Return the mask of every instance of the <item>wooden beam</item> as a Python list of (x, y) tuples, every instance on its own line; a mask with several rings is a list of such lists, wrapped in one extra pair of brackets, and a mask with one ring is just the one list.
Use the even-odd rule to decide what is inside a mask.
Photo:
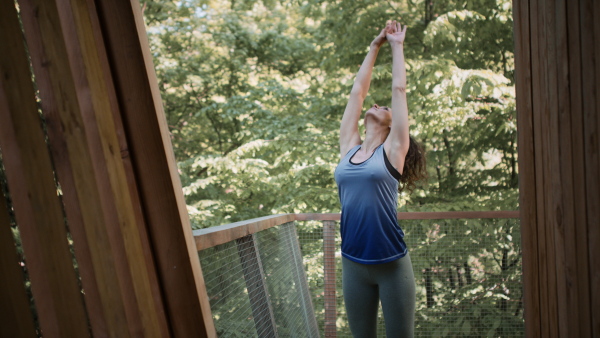
[(567, 4), (565, 0), (557, 0), (552, 14), (555, 16), (555, 29), (556, 59), (555, 63), (557, 80), (555, 85), (557, 102), (556, 132), (561, 137), (555, 137), (555, 147), (560, 150), (555, 153), (558, 161), (555, 177), (559, 182), (560, 191), (554, 197), (554, 209), (560, 212), (554, 213), (558, 223), (555, 229), (557, 260), (557, 278), (559, 282), (559, 288), (565, 291), (558, 291), (559, 309), (559, 317), (562, 322), (559, 326), (561, 336), (574, 336), (581, 337), (582, 328), (578, 292), (577, 277), (578, 273), (577, 264), (577, 254), (575, 213), (573, 177), (574, 165), (572, 150), (573, 129), (571, 125), (571, 104), (570, 89), (568, 25)]
[(547, 92), (545, 72), (546, 68), (545, 56), (547, 52), (545, 43), (546, 39), (544, 28), (544, 0), (530, 0), (530, 19), (532, 58), (532, 71), (533, 107), (535, 159), (536, 180), (535, 187), (536, 191), (537, 227), (539, 270), (539, 284), (536, 288), (540, 294), (540, 303), (541, 337), (551, 337), (558, 331), (556, 321), (551, 314), (556, 314), (556, 307), (552, 306), (556, 297), (555, 288), (552, 287), (555, 276), (551, 276), (549, 271), (555, 267), (552, 258), (552, 253), (548, 243), (550, 234), (546, 225), (548, 223), (547, 214), (549, 203), (550, 193), (548, 183), (549, 177), (549, 166), (544, 165), (548, 160), (548, 132), (547, 121), (548, 117), (544, 115), (548, 112)]
[(0, 45), (3, 51), (0, 55), (0, 73), (2, 77), (0, 84), (0, 143), (14, 210), (19, 227), (23, 246), (27, 259), (27, 264), (40, 325), (46, 337), (89, 337), (88, 322), (80, 288), (78, 285), (67, 240), (67, 235), (62, 207), (57, 195), (52, 166), (41, 125), (29, 68), (28, 58), (24, 48), (22, 33), (13, 1), (3, 0), (0, 4)]
[(578, 330), (581, 337), (591, 337), (590, 306), (590, 291), (589, 278), (582, 278), (589, 275), (588, 240), (587, 236), (586, 187), (585, 165), (581, 165), (585, 162), (583, 131), (582, 84), (582, 72), (587, 70), (582, 69), (581, 52), (579, 0), (568, 1), (566, 8), (568, 40), (569, 92), (570, 106), (568, 107), (570, 114), (571, 137), (569, 146), (572, 152), (572, 176), (573, 192), (572, 201), (574, 217), (574, 223), (568, 232), (574, 236), (575, 246), (574, 258), (576, 262), (575, 267), (570, 270), (575, 279), (574, 284), (577, 288), (577, 302), (579, 318), (576, 322), (579, 326)]
[(591, 337), (600, 332), (600, 305), (600, 292), (592, 286), (600, 283), (600, 271), (597, 244), (600, 240), (600, 231), (596, 225), (600, 212), (600, 141), (597, 136), (600, 125), (598, 114), (600, 106), (600, 92), (596, 83), (600, 75), (600, 68), (595, 61), (600, 53), (600, 24), (593, 19), (595, 14), (600, 14), (600, 5), (591, 0), (525, 0), (514, 2), (515, 17), (517, 96), (519, 131), (519, 161), (522, 220), (526, 329), (528, 336), (568, 336)]
[(249, 220), (232, 223), (205, 229), (195, 230), (193, 232), (196, 246), (198, 251), (235, 240), (257, 232), (295, 220), (294, 214), (284, 214), (280, 215), (275, 215), (257, 218)]
[(557, 82), (558, 73), (557, 52), (557, 47), (560, 37), (557, 28), (556, 0), (551, 1), (545, 1), (540, 9), (543, 14), (543, 25), (542, 30), (545, 35), (545, 40), (540, 42), (546, 47), (543, 72), (545, 77), (545, 91), (544, 95), (546, 106), (546, 110), (542, 112), (544, 129), (544, 143), (546, 158), (544, 167), (546, 169), (545, 175), (547, 220), (546, 229), (548, 257), (549, 261), (548, 279), (550, 306), (550, 316), (559, 320), (553, 320), (552, 335), (557, 337), (569, 335), (567, 324), (568, 319), (565, 278), (564, 233), (563, 214), (563, 188), (562, 183), (563, 177), (560, 168), (560, 159), (565, 155), (558, 152), (560, 136), (559, 125), (559, 106)]
[(100, 29), (93, 24), (96, 12), (92, 2), (60, 0), (52, 1), (22, 0), (19, 5), (42, 103), (42, 110), (46, 118), (50, 147), (54, 155), (59, 181), (64, 182), (62, 186), (67, 213), (75, 242), (76, 252), (82, 254), (82, 283), (90, 292), (88, 309), (94, 334), (118, 336), (169, 336), (152, 256), (148, 254), (148, 240), (141, 214), (137, 213), (120, 150), (126, 146), (119, 142), (117, 126), (112, 118), (116, 114), (112, 105), (110, 76), (101, 59), (106, 58), (104, 50), (95, 41), (102, 38), (96, 32)]
[(118, 105), (122, 115), (124, 128), (128, 143), (128, 153), (131, 157), (136, 180), (138, 185), (143, 214), (151, 241), (152, 252), (155, 258), (167, 315), (173, 335), (179, 337), (203, 337), (216, 336), (197, 252), (193, 237), (160, 97), (158, 85), (149, 48), (139, 1), (105, 0), (96, 0), (102, 34), (105, 40), (112, 77), (115, 84)]
[(532, 77), (530, 27), (530, 13), (529, 0), (514, 0), (513, 5), (514, 16), (515, 58), (516, 71), (517, 122), (519, 162), (520, 219), (523, 257), (523, 269), (524, 307), (528, 310), (524, 311), (526, 332), (527, 337), (541, 337), (540, 319), (539, 276), (537, 225), (536, 191), (535, 186), (536, 182), (535, 159), (534, 139), (532, 90)]
[(600, 242), (600, 227), (598, 226), (600, 217), (600, 156), (600, 119), (599, 115), (600, 109), (600, 93), (597, 88), (600, 75), (598, 61), (600, 57), (600, 37), (596, 36), (600, 31), (596, 30), (598, 17), (593, 16), (599, 12), (597, 1), (591, 0), (579, 0), (580, 18), (582, 82), (583, 135), (584, 142), (585, 172), (587, 224), (579, 227), (578, 231), (587, 233), (590, 291), (590, 317), (592, 328), (592, 336), (600, 336), (600, 292), (597, 287), (600, 283), (600, 251), (598, 247)]
[(34, 328), (34, 323), (29, 301), (25, 289), (25, 281), (23, 272), (19, 264), (20, 262), (16, 249), (9, 217), (8, 210), (4, 196), (0, 192), (0, 277), (0, 317), (3, 318), (3, 322), (0, 326), (0, 337), (37, 337)]

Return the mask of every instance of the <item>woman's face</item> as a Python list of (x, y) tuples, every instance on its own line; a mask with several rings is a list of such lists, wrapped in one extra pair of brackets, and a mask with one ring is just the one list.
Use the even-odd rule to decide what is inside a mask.
[(380, 106), (376, 104), (375, 103), (372, 107), (367, 110), (365, 117), (366, 120), (368, 116), (371, 116), (374, 120), (387, 126), (391, 126), (392, 116), (391, 108), (384, 106)]

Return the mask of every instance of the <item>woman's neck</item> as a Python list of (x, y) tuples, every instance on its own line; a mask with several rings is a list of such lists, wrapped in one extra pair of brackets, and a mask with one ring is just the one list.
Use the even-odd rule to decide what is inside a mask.
[(385, 126), (374, 126), (371, 128), (367, 128), (366, 135), (364, 140), (361, 146), (363, 150), (367, 152), (371, 152), (384, 142), (387, 137), (389, 133), (389, 128)]

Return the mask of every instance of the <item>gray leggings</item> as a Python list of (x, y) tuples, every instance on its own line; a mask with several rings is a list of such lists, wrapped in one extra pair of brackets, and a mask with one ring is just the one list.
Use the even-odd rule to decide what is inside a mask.
[(385, 323), (386, 337), (396, 337), (409, 338), (414, 336), (415, 300), (416, 296), (415, 283), (411, 260), (408, 254), (403, 257), (394, 261), (382, 264), (367, 265), (354, 262), (342, 256), (343, 291), (346, 309), (351, 331), (355, 338), (369, 338), (376, 337), (378, 305), (380, 299), (381, 301)]

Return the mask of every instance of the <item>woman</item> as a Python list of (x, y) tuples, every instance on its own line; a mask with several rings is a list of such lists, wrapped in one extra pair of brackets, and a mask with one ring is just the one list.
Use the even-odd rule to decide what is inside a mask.
[[(381, 299), (387, 337), (412, 337), (414, 332), (415, 284), (411, 261), (403, 238), (404, 234), (397, 222), (397, 199), (399, 187), (413, 189), (415, 181), (426, 177), (424, 156), (419, 146), (409, 135), (409, 125), (406, 92), (406, 73), (403, 50), (406, 28), (393, 21), (386, 26), (370, 45), (370, 49), (357, 75), (342, 119), (340, 131), (340, 154), (342, 159), (335, 172), (342, 209), (341, 225), (343, 274), (343, 291), (350, 328), (354, 337), (375, 337), (378, 306)], [(361, 142), (358, 126), (363, 103), (369, 89), (372, 69), (379, 50), (386, 40), (391, 45), (393, 59), (392, 68), (392, 99), (391, 108), (374, 105), (366, 111), (364, 122), (366, 129), (365, 139)]]

